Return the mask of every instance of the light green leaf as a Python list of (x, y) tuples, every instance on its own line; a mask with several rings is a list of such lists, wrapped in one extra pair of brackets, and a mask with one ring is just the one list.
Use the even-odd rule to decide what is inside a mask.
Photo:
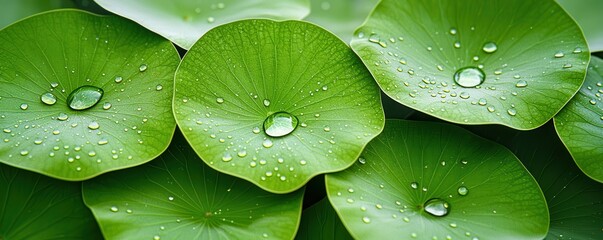
[(584, 34), (588, 42), (589, 47), (591, 52), (603, 51), (603, 29), (601, 26), (601, 21), (600, 14), (603, 10), (603, 1), (597, 0), (557, 0), (558, 3), (577, 21), (584, 32)]
[(324, 28), (332, 32), (342, 39), (346, 43), (351, 40), (355, 29), (362, 24), (376, 4), (378, 3), (378, 0), (311, 0), (311, 10), (309, 15), (304, 20), (315, 23)]
[(550, 120), (571, 98), (578, 90), (584, 79), (589, 58), (588, 48), (578, 25), (553, 1), (496, 0), (492, 1), (473, 0), (459, 1), (418, 0), (383, 0), (378, 5), (365, 24), (356, 31), (356, 37), (350, 44), (367, 66), (384, 92), (397, 101), (412, 108), (447, 121), (464, 124), (499, 124), (518, 129), (533, 129)]
[(289, 194), (281, 195), (271, 194), (243, 180), (219, 173), (205, 165), (196, 155), (181, 135), (177, 134), (169, 149), (159, 158), (144, 166), (107, 174), (84, 183), (84, 198), (86, 203), (92, 210), (99, 223), (104, 236), (108, 239), (292, 239), (299, 223), (303, 194), (303, 189)]
[(18, 20), (37, 13), (53, 9), (61, 8), (66, 7), (70, 7), (73, 5), (71, 1), (59, 0), (46, 0), (42, 1), (38, 0), (0, 0), (0, 6), (2, 6), (0, 9), (0, 29), (1, 29)]
[[(167, 146), (175, 128), (171, 107), (173, 77), (179, 58), (172, 44), (154, 34), (122, 18), (111, 16), (99, 16), (76, 10), (60, 10), (40, 14), (12, 25), (0, 31), (0, 131), (0, 162), (41, 173), (60, 179), (73, 180), (87, 179), (108, 171), (134, 166), (148, 161), (159, 155)], [(92, 107), (85, 110), (73, 110), (67, 101), (71, 92), (83, 86), (91, 86), (102, 89), (103, 95), (95, 105), (93, 99), (87, 99), (85, 105), (73, 102), (72, 107)]]
[(456, 126), (438, 123), (389, 120), (382, 134), (367, 146), (362, 156), (354, 166), (342, 172), (326, 174), (327, 195), (344, 224), (356, 239), (388, 239), (394, 236), (401, 238), (436, 239), (463, 239), (470, 238), (487, 239), (542, 239), (546, 234), (549, 221), (547, 207), (544, 197), (536, 182), (513, 154), (504, 147), (469, 133)]
[(116, 14), (130, 19), (168, 39), (183, 48), (188, 50), (196, 41), (210, 29), (223, 24), (239, 20), (253, 18), (266, 18), (278, 20), (293, 19), (301, 19), (309, 13), (309, 0), (215, 0), (205, 1), (173, 0), (169, 1), (161, 0), (132, 0), (128, 1), (94, 0), (102, 7)]
[(299, 240), (308, 239), (306, 240), (327, 239), (353, 239), (335, 212), (328, 199), (325, 196), (322, 200), (303, 211), (301, 221), (297, 235), (295, 239)]
[(80, 183), (76, 183), (60, 181), (27, 171), (8, 166), (0, 163), (0, 239), (71, 239), (75, 240), (84, 239), (101, 239), (101, 235), (97, 225), (89, 209), (87, 209), (82, 200)]
[(603, 60), (594, 56), (591, 60), (586, 79), (584, 84), (578, 93), (559, 113), (554, 119), (555, 126), (559, 136), (571, 154), (579, 168), (587, 175), (597, 181), (603, 182), (603, 76)]
[[(174, 105), (175, 118), (187, 139), (200, 157), (214, 169), (248, 180), (269, 191), (279, 193), (290, 192), (302, 186), (312, 177), (322, 173), (343, 170), (352, 164), (369, 141), (381, 132), (384, 122), (379, 90), (366, 69), (350, 49), (335, 36), (312, 24), (297, 21), (245, 20), (213, 28), (195, 44), (184, 58), (176, 74)], [(289, 119), (280, 114), (279, 123), (268, 129), (269, 117), (282, 112), (292, 115)]]

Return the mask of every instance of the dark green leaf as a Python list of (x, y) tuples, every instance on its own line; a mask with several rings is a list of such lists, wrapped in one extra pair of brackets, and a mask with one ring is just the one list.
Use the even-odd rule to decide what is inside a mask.
[(303, 211), (298, 233), (295, 239), (300, 240), (307, 240), (330, 239), (336, 240), (343, 239), (353, 239), (348, 232), (337, 215), (327, 198), (324, 199)]

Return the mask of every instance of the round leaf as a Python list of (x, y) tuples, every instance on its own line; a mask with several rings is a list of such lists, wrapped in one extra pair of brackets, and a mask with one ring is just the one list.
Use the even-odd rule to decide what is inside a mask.
[[(113, 16), (99, 16), (76, 10), (60, 10), (37, 15), (12, 25), (0, 31), (0, 127), (0, 162), (45, 174), (57, 178), (71, 180), (86, 179), (108, 171), (134, 166), (148, 161), (159, 155), (167, 146), (175, 128), (171, 107), (173, 77), (179, 58), (173, 46), (169, 42), (129, 21)], [(84, 95), (69, 99), (72, 92), (84, 86), (89, 89), (102, 89), (103, 94), (98, 102), (87, 97), (83, 103), (74, 101), (84, 99)], [(91, 109), (75, 110), (85, 106), (92, 104)]]
[(464, 124), (499, 124), (518, 129), (533, 129), (550, 120), (570, 99), (578, 90), (584, 79), (589, 58), (588, 48), (578, 25), (553, 1), (533, 1), (511, 0), (484, 1), (478, 0), (459, 1), (415, 0), (385, 0), (380, 2), (365, 24), (358, 29), (351, 45), (367, 66), (385, 93), (402, 104), (447, 121)]
[(195, 42), (210, 29), (219, 25), (238, 20), (252, 18), (267, 18), (279, 20), (288, 19), (301, 19), (309, 13), (309, 0), (223, 0), (219, 1), (161, 0), (141, 0), (129, 1), (95, 0), (102, 7), (116, 14), (130, 19), (168, 39), (184, 49), (190, 49)]
[(83, 204), (80, 183), (64, 182), (2, 164), (0, 164), (0, 239), (101, 239), (101, 234), (90, 210)]
[[(280, 193), (293, 191), (302, 186), (312, 177), (322, 173), (343, 170), (352, 164), (369, 141), (382, 131), (384, 120), (379, 90), (366, 69), (350, 49), (335, 36), (312, 24), (297, 21), (245, 20), (213, 28), (194, 45), (184, 58), (176, 74), (174, 105), (175, 118), (184, 135), (200, 157), (212, 167), (222, 172), (246, 179), (269, 191)], [(279, 117), (279, 125), (265, 119), (273, 119), (276, 113)], [(286, 113), (292, 116), (286, 117), (280, 113)]]
[(177, 134), (169, 149), (159, 158), (144, 166), (107, 174), (84, 183), (84, 197), (86, 205), (91, 208), (98, 221), (104, 236), (108, 239), (281, 239), (292, 239), (299, 223), (303, 194), (303, 189), (290, 194), (280, 195), (271, 194), (243, 180), (219, 173), (205, 165), (196, 155), (181, 135)]
[(603, 10), (603, 1), (595, 0), (556, 0), (564, 9), (568, 11), (571, 16), (576, 19), (583, 31), (588, 43), (590, 51), (594, 52), (597, 51), (603, 51), (603, 28), (601, 27), (600, 14)]
[(417, 122), (397, 120), (387, 122), (383, 133), (367, 146), (362, 156), (354, 166), (342, 172), (326, 175), (327, 195), (344, 224), (356, 239), (387, 239), (395, 235), (403, 238), (438, 239), (490, 238), (507, 239), (541, 239), (546, 235), (549, 220), (546, 202), (536, 182), (513, 154), (504, 147), (471, 134), (458, 127), (441, 123)]
[(303, 211), (301, 221), (297, 235), (295, 239), (299, 240), (308, 239), (306, 240), (325, 239), (353, 239), (337, 215), (327, 198), (323, 198), (322, 200)]
[(315, 23), (334, 33), (345, 42), (349, 42), (353, 35), (355, 29), (362, 24), (370, 12), (378, 2), (378, 0), (333, 0), (329, 1), (319, 0), (311, 0), (311, 10), (309, 15), (304, 20)]
[(603, 60), (594, 56), (591, 60), (585, 82), (578, 93), (559, 113), (554, 119), (555, 127), (561, 139), (571, 154), (578, 166), (585, 174), (598, 181), (603, 182), (603, 94)]

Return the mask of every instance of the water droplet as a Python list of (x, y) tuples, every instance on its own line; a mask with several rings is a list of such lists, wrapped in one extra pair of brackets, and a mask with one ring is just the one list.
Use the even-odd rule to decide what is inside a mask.
[(173, 196), (169, 196), (168, 199), (169, 201), (173, 201), (174, 199), (174, 197)]
[(326, 126), (322, 129), (326, 132), (330, 132), (331, 128), (330, 130), (330, 127)]
[(108, 140), (106, 139), (102, 139), (98, 141), (99, 146), (100, 145), (104, 145), (108, 143)]
[(515, 109), (513, 108), (511, 108), (507, 110), (507, 113), (511, 116), (515, 116), (517, 113)]
[(160, 236), (156, 235), (153, 237), (153, 240), (160, 240), (161, 239)]
[(276, 112), (266, 118), (263, 125), (264, 129), (264, 132), (268, 135), (272, 137), (280, 137), (285, 136), (289, 134), (295, 130), (298, 124), (298, 119), (293, 115), (289, 113), (285, 112)]
[(63, 121), (67, 120), (69, 117), (66, 113), (59, 113), (58, 117), (57, 118), (58, 120)]
[(27, 110), (28, 108), (28, 104), (24, 103), (23, 102), (20, 106), (21, 109), (23, 110)]
[(247, 156), (247, 154), (246, 150), (242, 150), (238, 152), (237, 155), (237, 156), (242, 158), (243, 157)]
[(263, 104), (265, 107), (269, 107), (271, 103), (269, 99), (265, 99), (263, 100)]
[(54, 94), (50, 93), (51, 92), (46, 92), (40, 96), (40, 99), (44, 104), (49, 105), (54, 105), (57, 101), (57, 100)]
[(99, 102), (103, 95), (103, 90), (99, 88), (92, 86), (87, 85), (79, 87), (71, 92), (67, 99), (67, 103), (70, 108), (74, 110), (83, 110), (91, 108)]
[(216, 97), (216, 102), (220, 104), (223, 103), (224, 103), (224, 99), (222, 97), (218, 97), (217, 99)]
[(148, 67), (146, 64), (141, 64), (139, 68), (139, 71), (142, 72), (146, 71)]
[(273, 146), (273, 142), (269, 139), (265, 139), (262, 144), (263, 147), (268, 148), (272, 147)]
[(464, 186), (460, 186), (457, 190), (458, 194), (462, 196), (466, 196), (468, 193), (468, 189)]
[(360, 157), (359, 156), (358, 161), (360, 164), (365, 164), (366, 163), (366, 159), (362, 157)]
[(567, 63), (563, 65), (563, 68), (570, 68), (573, 66), (571, 65), (573, 64)]
[(95, 121), (91, 122), (90, 122), (88, 126), (89, 129), (94, 130), (98, 129), (101, 126)]
[(477, 86), (483, 83), (485, 79), (485, 75), (483, 71), (481, 69), (473, 67), (466, 67), (464, 68), (458, 69), (454, 75), (454, 81), (459, 85), (463, 87), (469, 88)]
[(259, 134), (261, 130), (260, 129), (259, 127), (254, 127), (253, 126), (252, 131), (254, 134)]
[(495, 53), (493, 52), (497, 51), (497, 45), (493, 42), (488, 42), (483, 45), (482, 50), (487, 53)]
[(114, 80), (116, 83), (119, 83), (123, 81), (123, 78), (120, 76), (116, 76)]
[(578, 47), (576, 47), (573, 52), (574, 53), (581, 53), (582, 52), (582, 48)]
[(159, 83), (156, 87), (157, 92), (158, 91), (161, 91), (163, 88), (164, 87), (160, 84)]
[(414, 189), (417, 189), (418, 187), (418, 183), (417, 182), (413, 182), (409, 185)]
[(487, 100), (483, 98), (481, 98), (478, 100), (478, 104), (482, 106), (485, 106), (487, 104)]
[(595, 99), (591, 99), (590, 101), (589, 99), (589, 103), (592, 105), (596, 105), (596, 103), (597, 103)]
[(519, 88), (522, 88), (527, 86), (529, 84), (524, 80), (521, 80), (517, 81), (517, 82), (515, 86)]
[(461, 47), (461, 43), (457, 41), (458, 42), (456, 42), (453, 44), (454, 48), (458, 48), (457, 49)]
[(224, 162), (228, 162), (232, 160), (232, 155), (231, 157), (230, 153), (225, 153), (222, 158), (222, 159)]
[(457, 29), (455, 28), (451, 28), (449, 32), (451, 35), (456, 35), (457, 33)]
[(363, 217), (362, 220), (362, 222), (367, 223), (367, 224), (371, 222), (370, 218), (368, 217)]
[(496, 109), (492, 106), (488, 106), (487, 109), (489, 112), (494, 112), (495, 110)]
[(449, 204), (445, 201), (441, 199), (437, 198), (433, 198), (429, 200), (424, 204), (424, 210), (428, 213), (434, 216), (439, 217), (445, 216), (448, 214)]
[(556, 58), (561, 58), (565, 56), (566, 55), (562, 52), (560, 51), (554, 54), (555, 59)]
[(113, 212), (118, 212), (119, 211), (118, 207), (114, 206), (112, 206), (111, 208), (110, 206), (110, 211)]
[(55, 82), (53, 82), (49, 85), (51, 85), (51, 88), (55, 88), (59, 86), (59, 83)]
[(23, 156), (25, 156), (29, 154), (29, 151), (27, 150), (22, 150), (21, 152), (20, 150), (20, 155)]
[(471, 97), (470, 96), (467, 92), (461, 92), (459, 96), (459, 97), (463, 99), (467, 99)]
[(207, 20), (208, 23), (213, 23), (215, 20), (215, 18), (213, 17), (208, 17)]
[(112, 104), (108, 102), (105, 102), (103, 105), (103, 109), (106, 110), (110, 109), (112, 106)]
[(450, 223), (449, 226), (453, 228), (456, 228), (457, 226), (457, 224), (455, 223)]

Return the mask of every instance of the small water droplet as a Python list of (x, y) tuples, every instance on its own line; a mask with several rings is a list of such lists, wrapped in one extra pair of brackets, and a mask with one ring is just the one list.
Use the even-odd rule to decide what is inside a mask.
[(266, 148), (269, 148), (273, 146), (273, 142), (269, 139), (265, 139), (262, 143), (262, 146)]
[(98, 145), (104, 145), (108, 143), (108, 140), (106, 139), (102, 139), (98, 141)]
[(260, 129), (259, 127), (254, 127), (253, 126), (252, 131), (254, 134), (259, 134), (261, 130)]
[(22, 150), (21, 152), (20, 150), (20, 155), (23, 156), (25, 156), (29, 154), (29, 151), (27, 150)]
[(54, 94), (50, 93), (51, 92), (46, 92), (40, 96), (40, 99), (44, 104), (49, 105), (54, 105), (57, 101), (57, 100)]
[(460, 186), (457, 190), (458, 194), (462, 196), (466, 196), (468, 193), (468, 189), (464, 186)]
[(371, 222), (370, 218), (368, 217), (363, 217), (362, 220), (362, 222), (367, 223), (367, 224)]
[(360, 157), (359, 156), (358, 161), (360, 164), (365, 164), (366, 163), (366, 159), (362, 157)]
[(487, 104), (487, 100), (483, 98), (481, 98), (478, 100), (478, 104), (482, 106), (485, 106)]
[(330, 130), (330, 127), (326, 126), (322, 129), (326, 132), (330, 132), (331, 128)]
[(450, 223), (449, 226), (453, 228), (456, 228), (457, 226), (457, 224), (455, 223)]
[(225, 153), (222, 158), (222, 159), (224, 162), (228, 162), (232, 160), (232, 155), (231, 157), (230, 153)]
[(466, 67), (460, 69), (456, 71), (453, 78), (455, 82), (459, 85), (463, 87), (469, 88), (477, 86), (483, 83), (485, 79), (485, 75), (483, 71), (481, 69), (473, 67)]
[(582, 48), (578, 47), (576, 47), (573, 51), (573, 53), (582, 53)]
[(91, 122), (90, 122), (88, 126), (89, 129), (94, 130), (98, 129), (101, 126), (95, 121)]
[(563, 68), (570, 68), (573, 66), (571, 65), (573, 64), (567, 63), (563, 65)]
[(108, 102), (105, 102), (103, 105), (103, 109), (106, 110), (110, 109), (112, 106), (112, 104)]
[(517, 113), (515, 109), (513, 108), (511, 108), (507, 110), (507, 113), (511, 116), (515, 116)]
[(67, 99), (67, 103), (70, 108), (74, 110), (83, 110), (91, 108), (99, 102), (103, 95), (103, 90), (97, 87), (85, 85), (76, 89), (71, 92)]
[(59, 86), (59, 83), (57, 82), (52, 82), (51, 84), (50, 82), (51, 88), (55, 88)]
[(457, 33), (457, 29), (455, 28), (451, 28), (449, 31), (450, 34), (452, 35), (456, 35)]
[(418, 187), (418, 183), (417, 182), (413, 182), (409, 185), (414, 189), (417, 189)]
[(555, 59), (556, 58), (561, 58), (565, 56), (566, 55), (562, 52), (560, 51), (554, 54)]
[(517, 81), (517, 82), (515, 86), (518, 88), (522, 88), (527, 86), (529, 84), (524, 80), (521, 80)]
[(173, 196), (169, 196), (168, 199), (169, 201), (173, 201), (174, 199), (174, 197)]
[(216, 97), (216, 102), (220, 104), (223, 103), (224, 103), (224, 99), (222, 97), (218, 97), (217, 99)]
[(590, 101), (589, 99), (589, 103), (592, 105), (596, 105), (596, 103), (597, 103), (595, 99), (591, 99)]
[(119, 211), (118, 207), (114, 206), (112, 206), (111, 208), (110, 206), (110, 211), (113, 212), (118, 212)]
[(453, 44), (454, 48), (458, 48), (457, 49), (461, 47), (461, 43), (458, 41), (457, 41)]
[(27, 110), (29, 106), (27, 105), (29, 104), (23, 103), (20, 105), (20, 108), (23, 110)]
[(114, 80), (116, 84), (117, 83), (121, 83), (123, 80), (124, 79), (120, 76), (116, 76)]
[(59, 113), (58, 117), (57, 118), (58, 120), (63, 121), (67, 120), (69, 117), (66, 113)]
[(471, 97), (470, 96), (467, 92), (461, 92), (459, 96), (459, 97), (463, 99), (467, 99)]
[(272, 102), (268, 99), (264, 99), (263, 101), (263, 105), (266, 107), (269, 107), (271, 103)]
[(496, 109), (492, 106), (488, 106), (487, 109), (489, 112), (494, 112), (495, 110)]
[(483, 45), (482, 50), (487, 53), (495, 53), (493, 52), (497, 51), (497, 45), (493, 42), (488, 42)]
[(293, 115), (289, 113), (285, 112), (276, 112), (266, 118), (263, 125), (264, 131), (266, 134), (272, 137), (280, 137), (285, 136), (289, 134), (295, 130), (298, 125), (298, 119)]
[(247, 154), (246, 150), (240, 150), (237, 154), (237, 156), (242, 158), (243, 157), (247, 156)]
[(139, 67), (139, 71), (142, 72), (146, 71), (148, 67), (146, 64), (141, 64)]
[(213, 17), (208, 17), (207, 20), (208, 23), (213, 23), (215, 20), (215, 18)]
[(424, 204), (424, 210), (428, 213), (434, 216), (438, 217), (442, 217), (447, 215), (449, 211), (448, 210), (450, 206), (449, 206), (448, 202), (438, 198), (433, 198), (429, 200)]
[(160, 84), (159, 83), (156, 87), (157, 92), (158, 91), (161, 91), (163, 88), (164, 87)]

